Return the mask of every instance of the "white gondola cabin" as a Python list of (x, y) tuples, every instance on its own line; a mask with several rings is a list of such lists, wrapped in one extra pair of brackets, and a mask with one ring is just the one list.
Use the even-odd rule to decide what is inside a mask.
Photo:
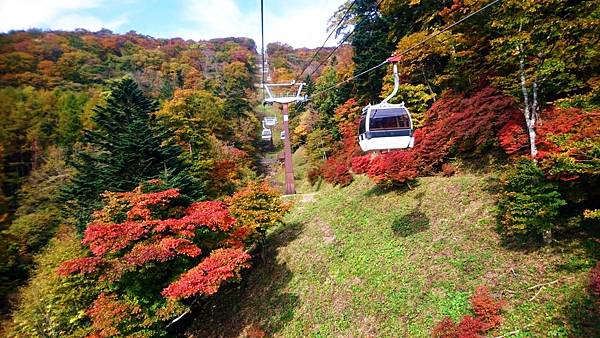
[(272, 131), (270, 129), (266, 128), (262, 130), (261, 137), (264, 140), (271, 140), (272, 136)]
[(277, 123), (277, 117), (264, 117), (263, 120), (264, 125), (271, 127), (276, 125)]
[(388, 97), (379, 104), (369, 105), (363, 109), (360, 120), (358, 136), (359, 145), (364, 152), (410, 148), (414, 146), (413, 125), (410, 113), (403, 103), (397, 104), (391, 104), (386, 102), (396, 94), (399, 86), (399, 79), (396, 65), (394, 65), (394, 79), (395, 83), (394, 90)]

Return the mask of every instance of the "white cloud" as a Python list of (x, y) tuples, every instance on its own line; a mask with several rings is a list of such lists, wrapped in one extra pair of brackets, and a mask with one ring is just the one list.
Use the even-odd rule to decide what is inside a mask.
[[(266, 43), (278, 41), (287, 43), (297, 48), (302, 47), (319, 47), (327, 36), (327, 24), (329, 19), (337, 9), (345, 1), (341, 0), (322, 0), (307, 6), (303, 5), (303, 1), (294, 2), (290, 0), (284, 7), (276, 9), (268, 8), (269, 3), (265, 3), (265, 39)], [(205, 39), (217, 37), (240, 36), (252, 37), (260, 46), (260, 2), (256, 1), (256, 10), (243, 13), (234, 0), (187, 0), (184, 9), (184, 18), (196, 25), (175, 32), (175, 34), (184, 38), (199, 39)], [(335, 45), (333, 39), (328, 42), (328, 45)]]
[(34, 28), (42, 28), (63, 29), (68, 30), (78, 28), (83, 28), (91, 30), (97, 30), (104, 27), (113, 29), (123, 24), (125, 21), (124, 16), (109, 22), (105, 22), (96, 17), (89, 15), (83, 15), (76, 12), (98, 7), (102, 4), (103, 0), (0, 0), (0, 31)]
[(70, 14), (55, 18), (50, 25), (51, 29), (62, 30), (74, 30), (78, 28), (84, 28), (90, 31), (97, 31), (103, 28), (106, 28), (111, 30), (115, 30), (127, 22), (125, 16), (121, 16), (114, 20), (108, 21), (103, 21), (96, 17), (89, 15)]

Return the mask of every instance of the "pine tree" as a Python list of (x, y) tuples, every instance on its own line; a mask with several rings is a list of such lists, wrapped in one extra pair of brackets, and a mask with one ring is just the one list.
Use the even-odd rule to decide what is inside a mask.
[(100, 208), (100, 194), (105, 191), (129, 191), (136, 187), (140, 182), (155, 178), (161, 178), (169, 185), (180, 188), (187, 194), (197, 197), (200, 193), (200, 188), (187, 173), (183, 164), (178, 158), (181, 151), (177, 146), (165, 146), (166, 134), (154, 128), (151, 113), (157, 109), (156, 103), (144, 95), (135, 81), (130, 78), (124, 78), (113, 85), (105, 106), (96, 107), (94, 121), (96, 128), (92, 131), (86, 131), (83, 137), (85, 148), (77, 153), (72, 165), (78, 170), (69, 186), (62, 192), (66, 212), (75, 216), (79, 232), (83, 231), (90, 218), (93, 211)]

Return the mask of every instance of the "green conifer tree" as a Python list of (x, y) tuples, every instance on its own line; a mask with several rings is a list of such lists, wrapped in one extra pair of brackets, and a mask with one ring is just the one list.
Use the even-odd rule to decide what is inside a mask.
[(86, 131), (83, 137), (85, 149), (77, 153), (72, 164), (78, 170), (70, 184), (63, 192), (66, 212), (76, 216), (78, 231), (83, 231), (91, 218), (91, 213), (101, 207), (100, 194), (105, 191), (130, 191), (143, 181), (155, 178), (162, 178), (167, 185), (180, 188), (191, 196), (198, 197), (201, 187), (187, 174), (185, 165), (178, 159), (181, 151), (179, 147), (166, 145), (167, 136), (165, 132), (157, 129), (154, 125), (152, 112), (157, 109), (156, 103), (144, 95), (135, 81), (130, 78), (124, 78), (113, 85), (105, 106), (96, 107), (94, 120), (96, 127), (94, 131)]

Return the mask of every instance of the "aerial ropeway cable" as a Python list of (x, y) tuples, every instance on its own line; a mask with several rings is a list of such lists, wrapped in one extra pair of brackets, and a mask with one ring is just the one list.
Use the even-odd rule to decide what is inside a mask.
[[(340, 42), (319, 64), (309, 75), (309, 77), (311, 77), (319, 70), (321, 66), (323, 66), (325, 62), (327, 62), (344, 43), (353, 35), (355, 31), (353, 30), (343, 38)], [(374, 5), (375, 9), (378, 9), (383, 0), (379, 0), (377, 4)], [(361, 23), (367, 19), (363, 18), (359, 23)]]
[[(319, 49), (314, 53), (312, 57), (305, 65), (297, 77), (296, 78), (298, 82), (301, 77), (323, 49), (328, 41), (330, 39), (334, 32), (336, 32), (342, 24), (350, 12), (357, 0), (354, 0), (346, 10), (339, 21), (336, 25), (331, 31)], [(313, 72), (309, 77), (312, 76)], [(330, 58), (328, 56), (326, 59)], [(318, 65), (317, 69), (320, 67)], [(340, 43), (343, 44), (343, 41)]]

